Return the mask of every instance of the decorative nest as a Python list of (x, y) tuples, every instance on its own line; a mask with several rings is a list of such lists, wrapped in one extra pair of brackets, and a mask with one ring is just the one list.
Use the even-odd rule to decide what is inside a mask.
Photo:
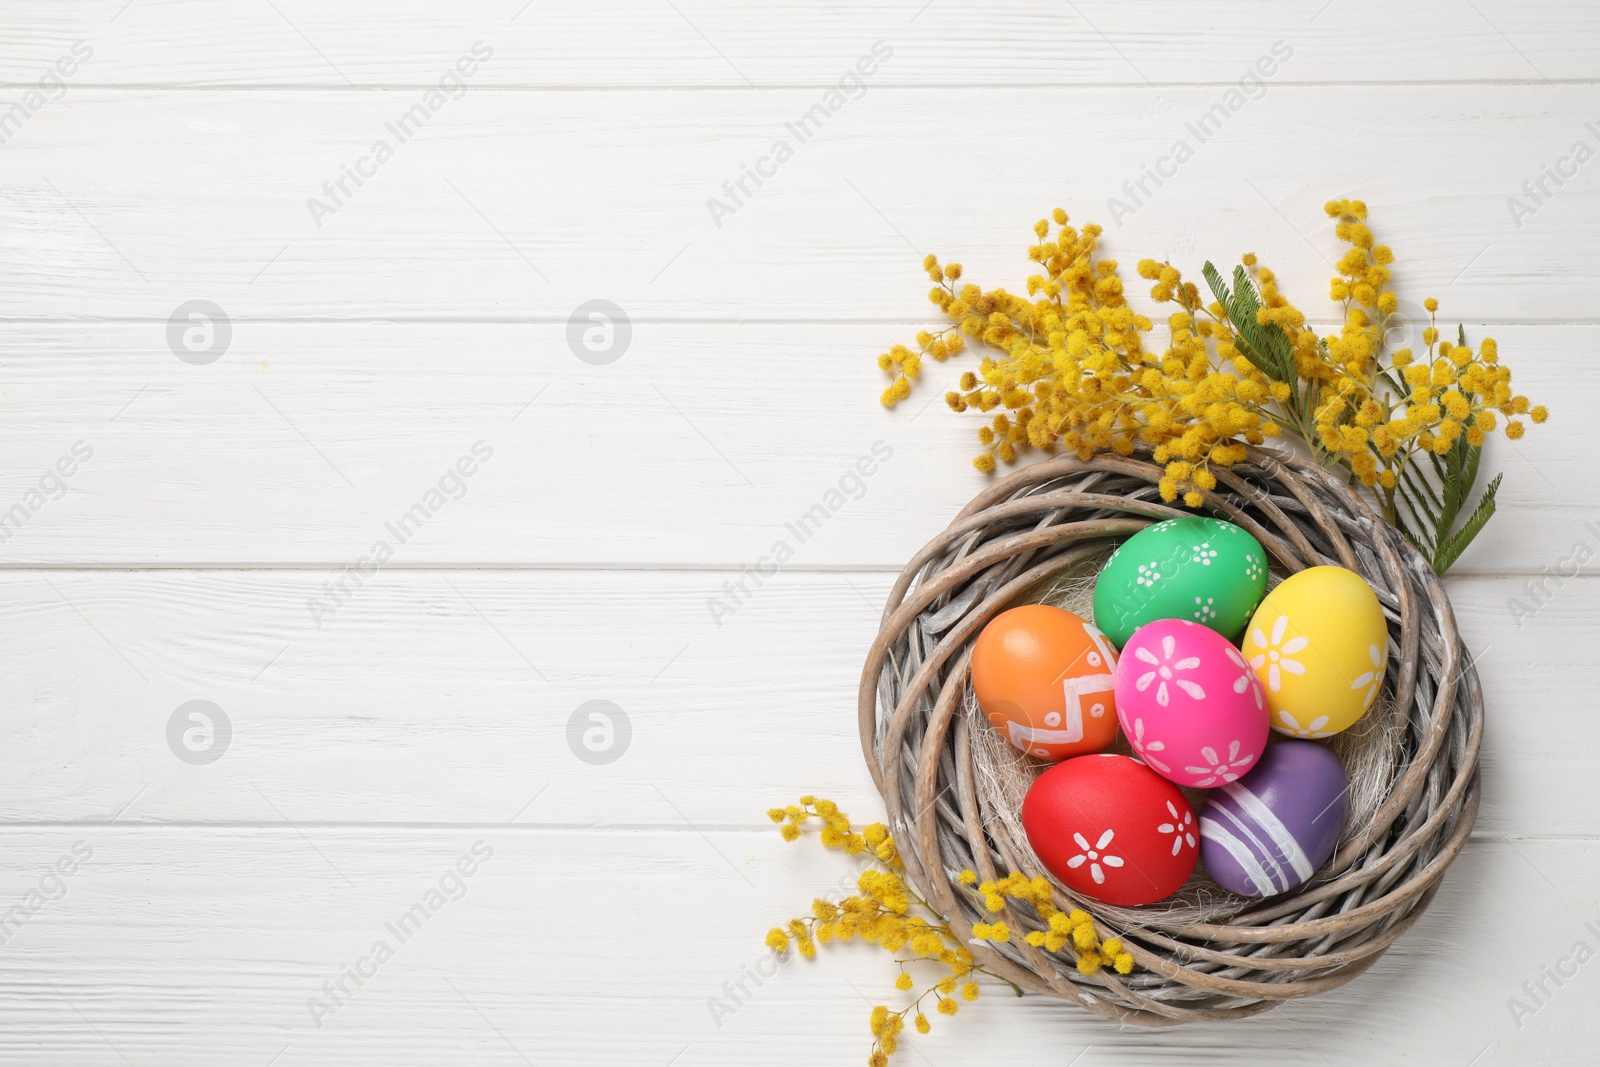
[[(1107, 1019), (1152, 1026), (1249, 1016), (1283, 1001), (1338, 987), (1363, 972), (1422, 915), (1475, 823), (1483, 713), (1481, 688), (1440, 581), (1407, 540), (1331, 472), (1286, 454), (1253, 449), (1248, 461), (1215, 472), (1219, 485), (1205, 497), (1208, 511), (1251, 532), (1272, 555), (1274, 580), (1311, 566), (1335, 563), (1365, 576), (1385, 609), (1391, 645), (1383, 697), (1357, 727), (1334, 739), (1351, 778), (1351, 812), (1335, 858), (1296, 891), (1259, 901), (1233, 896), (1198, 872), (1175, 898), (1140, 908), (1117, 908), (1077, 897), (1056, 882), (1056, 905), (1093, 913), (1100, 937), (1120, 937), (1137, 964), (1131, 975), (1079, 973), (1071, 944), (1056, 954), (1027, 944), (1020, 935), (1043, 926), (1026, 906), (1009, 904), (1002, 916), (1016, 935), (1008, 943), (972, 942), (979, 964), (1025, 989), (1071, 1001)], [(973, 922), (994, 920), (957, 876), (967, 867), (994, 881), (1013, 870), (1044, 873), (1019, 826), (1018, 807), (1028, 784), (1045, 766), (998, 742), (971, 698), (969, 679), (972, 642), (991, 617), (1018, 603), (1041, 599), (1065, 605), (1061, 590), (1087, 589), (1095, 568), (1119, 542), (1162, 519), (1188, 513), (1162, 503), (1156, 486), (1164, 470), (1146, 458), (1108, 455), (1085, 461), (1067, 456), (1029, 466), (986, 489), (905, 567), (892, 591), (863, 673), (858, 711), (864, 754), (885, 802), (910, 882), (964, 941)]]

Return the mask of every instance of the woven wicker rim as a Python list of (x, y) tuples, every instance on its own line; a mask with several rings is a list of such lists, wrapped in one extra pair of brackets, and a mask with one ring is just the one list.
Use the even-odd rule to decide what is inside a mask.
[[(1207, 923), (1163, 916), (1159, 908), (1117, 908), (1076, 898), (1057, 883), (1057, 907), (1083, 907), (1095, 916), (1101, 937), (1120, 936), (1137, 963), (1132, 975), (1080, 975), (1071, 945), (1057, 954), (1027, 945), (1019, 934), (1042, 927), (1032, 910), (1010, 906), (1002, 916), (1017, 935), (1004, 945), (973, 942), (978, 963), (1027, 990), (1070, 1000), (1103, 1017), (1146, 1026), (1249, 1016), (1285, 1000), (1336, 988), (1365, 970), (1423, 914), (1475, 822), (1483, 696), (1442, 584), (1416, 550), (1337, 477), (1300, 458), (1253, 448), (1247, 461), (1217, 472), (1219, 486), (1205, 495), (1207, 511), (1251, 531), (1286, 573), (1330, 563), (1357, 570), (1373, 585), (1388, 619), (1391, 645), (1385, 684), (1397, 751), (1387, 800), (1315, 877), (1292, 893), (1230, 907)], [(966, 867), (991, 880), (1019, 867), (1020, 844), (988, 810), (988, 799), (975, 787), (972, 742), (964, 715), (972, 642), (985, 623), (1039, 582), (1091, 559), (1155, 521), (1191, 513), (1162, 503), (1156, 486), (1163, 469), (1144, 456), (1062, 457), (1031, 465), (987, 488), (907, 564), (890, 593), (880, 631), (868, 654), (859, 692), (859, 724), (864, 754), (887, 808), (910, 882), (965, 941), (973, 921), (993, 920), (955, 878)]]

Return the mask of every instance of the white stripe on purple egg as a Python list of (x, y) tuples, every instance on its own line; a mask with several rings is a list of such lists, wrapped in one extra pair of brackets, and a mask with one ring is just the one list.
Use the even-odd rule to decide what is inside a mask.
[(1298, 842), (1278, 817), (1252, 791), (1235, 781), (1211, 796), (1210, 816), (1223, 816), (1232, 827), (1226, 827), (1214, 817), (1203, 820), (1203, 829), (1209, 826), (1214, 837), (1242, 867), (1261, 895), (1273, 895), (1308, 879), (1314, 870)]
[(1251, 896), (1270, 896), (1306, 883), (1334, 852), (1347, 812), (1346, 779), (1336, 754), (1312, 741), (1282, 740), (1270, 746), (1247, 776), (1211, 792), (1200, 814), (1202, 828), (1201, 857), (1213, 879), (1230, 891)]
[(1295, 837), (1275, 814), (1252, 792), (1238, 781), (1225, 786), (1222, 792), (1237, 803), (1273, 841), (1282, 857), (1294, 870), (1298, 876), (1297, 884), (1310, 878), (1315, 870)]
[[(1277, 892), (1288, 888), (1287, 878), (1272, 847), (1258, 836), (1257, 829), (1239, 813), (1220, 804), (1213, 804), (1210, 809), (1212, 814), (1227, 819), (1242, 845), (1251, 850), (1259, 866), (1268, 876), (1274, 887), (1270, 892)], [(1213, 820), (1214, 825), (1222, 825)]]
[(1260, 896), (1269, 896), (1278, 891), (1255, 857), (1250, 848), (1236, 838), (1224, 827), (1210, 818), (1203, 816), (1200, 821), (1201, 830), (1205, 838), (1222, 846), (1240, 866)]

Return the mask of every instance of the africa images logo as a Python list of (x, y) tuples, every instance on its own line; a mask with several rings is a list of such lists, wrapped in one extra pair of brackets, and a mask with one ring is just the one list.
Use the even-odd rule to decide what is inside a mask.
[(384, 525), (385, 536), (375, 539), (365, 555), (343, 567), (338, 574), (324, 581), (318, 593), (307, 598), (306, 605), (313, 626), (318, 630), (355, 596), (356, 592), (395, 557), (399, 549), (412, 541), (429, 521), (441, 514), (451, 502), (458, 501), (467, 495), (471, 480), (494, 455), (494, 447), (480, 439), (436, 480), (417, 501)]
[(722, 196), (708, 196), (706, 204), (712, 221), (719, 230), (725, 218), (734, 214), (754, 197), (755, 193), (778, 174), (779, 168), (793, 159), (799, 147), (813, 139), (830, 119), (844, 110), (849, 103), (865, 96), (868, 89), (867, 80), (892, 58), (895, 49), (886, 41), (880, 39), (872, 44), (869, 53), (861, 55), (820, 98), (791, 121), (784, 122), (784, 131), (753, 164), (742, 164), (739, 176), (723, 181)]
[(21, 100), (0, 111), (0, 145), (6, 145), (32, 117), (52, 102), (62, 99), (67, 93), (66, 79), (73, 77), (94, 54), (94, 48), (84, 40), (78, 40), (34, 84), (25, 88)]
[(320, 230), (325, 219), (341, 210), (368, 181), (376, 177), (380, 168), (394, 158), (398, 147), (415, 138), (450, 101), (464, 97), (470, 91), (467, 82), (494, 54), (493, 48), (480, 39), (448, 69), (422, 97), (384, 126), (389, 137), (378, 137), (353, 164), (342, 164), (339, 175), (324, 182), (322, 188), (325, 199), (313, 196), (305, 201), (312, 220)]

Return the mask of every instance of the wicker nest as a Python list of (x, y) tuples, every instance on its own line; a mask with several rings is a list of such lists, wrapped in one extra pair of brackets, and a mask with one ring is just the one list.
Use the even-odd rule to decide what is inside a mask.
[[(1095, 916), (1101, 938), (1120, 937), (1137, 964), (1131, 975), (1079, 974), (1071, 945), (1057, 954), (1025, 944), (1019, 933), (1042, 928), (1031, 909), (1012, 905), (1002, 916), (1018, 935), (1005, 944), (972, 943), (979, 964), (1025, 989), (1075, 1002), (1100, 1016), (1150, 1026), (1252, 1015), (1285, 1000), (1336, 988), (1364, 971), (1421, 916), (1474, 825), (1483, 695), (1440, 580), (1412, 546), (1339, 479), (1309, 462), (1254, 449), (1247, 461), (1216, 473), (1220, 484), (1206, 499), (1208, 512), (1248, 529), (1268, 550), (1276, 577), (1328, 562), (1355, 570), (1369, 581), (1386, 611), (1391, 645), (1383, 699), (1369, 714), (1364, 744), (1379, 748), (1368, 811), (1351, 817), (1334, 859), (1295, 892), (1255, 901), (1193, 884), (1172, 900), (1137, 908), (1117, 908), (1077, 897), (1056, 883), (1056, 906), (1083, 908)], [(862, 676), (859, 710), (863, 752), (885, 801), (910, 882), (965, 941), (973, 921), (994, 919), (956, 878), (965, 867), (994, 880), (1013, 870), (1043, 873), (1016, 821), (1017, 784), (998, 783), (982, 759), (990, 731), (971, 703), (969, 679), (972, 642), (988, 620), (1066, 573), (1092, 568), (1114, 545), (1156, 521), (1187, 513), (1162, 503), (1156, 487), (1163, 468), (1144, 457), (1100, 456), (1087, 461), (1061, 457), (1027, 467), (986, 489), (907, 565), (894, 586)], [(1044, 766), (1015, 755), (1024, 786)]]

